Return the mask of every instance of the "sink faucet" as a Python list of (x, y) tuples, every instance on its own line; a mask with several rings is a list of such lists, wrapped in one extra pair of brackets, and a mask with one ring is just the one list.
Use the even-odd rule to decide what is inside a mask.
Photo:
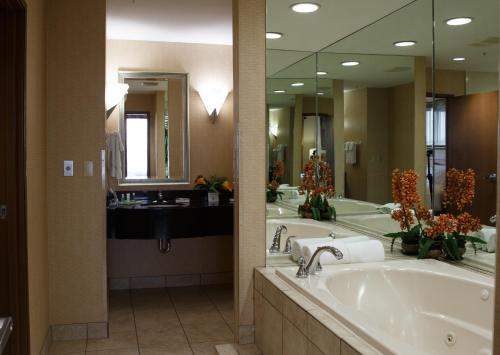
[(280, 251), (281, 235), (284, 231), (285, 234), (287, 232), (287, 228), (285, 225), (281, 225), (277, 227), (277, 228), (273, 238), (272, 244), (269, 250), (270, 253), (279, 253)]
[(299, 261), (299, 269), (296, 275), (297, 278), (306, 278), (310, 275), (314, 275), (320, 268), (318, 269), (320, 257), (325, 252), (329, 252), (334, 255), (337, 260), (343, 259), (343, 253), (338, 249), (332, 246), (322, 246), (318, 247), (310, 259), (306, 267), (305, 259), (302, 256)]
[(116, 193), (113, 189), (110, 188), (109, 191), (113, 196), (112, 204), (115, 206), (118, 206), (119, 204), (119, 199)]

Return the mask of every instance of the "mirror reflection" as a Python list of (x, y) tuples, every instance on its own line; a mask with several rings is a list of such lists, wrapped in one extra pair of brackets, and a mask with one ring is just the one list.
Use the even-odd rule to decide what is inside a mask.
[(128, 92), (121, 107), (120, 118), (121, 135), (124, 148), (124, 178), (122, 182), (174, 181), (187, 180), (187, 161), (188, 157), (187, 144), (187, 109), (186, 88), (187, 76), (182, 74), (136, 73), (129, 73), (121, 72), (119, 81), (128, 85)]
[[(453, 212), (444, 205), (448, 171), (453, 168), (465, 171), (471, 168), (475, 174), (475, 200), (462, 211), (480, 219), (483, 230), (470, 232), (469, 237), (480, 238), (491, 246), (495, 244), (494, 225), (496, 186), (496, 155), (498, 100), (498, 3), (493, 0), (484, 1), (478, 6), (466, 1), (437, 0), (433, 3), (421, 0), (412, 2), (372, 23), (366, 23), (341, 40), (332, 39), (330, 45), (320, 47), (317, 52), (279, 50), (277, 42), (268, 41), (267, 60), (268, 150), (268, 194), (273, 181), (277, 191), (267, 206), (268, 228), (267, 233), (268, 263), (289, 263), (293, 259), (285, 253), (291, 236), (307, 238), (334, 233), (338, 236), (367, 235), (384, 243), (387, 255), (401, 255), (391, 253), (389, 233), (401, 232), (401, 225), (391, 214), (400, 207), (393, 202), (392, 170), (415, 171), (418, 175), (415, 192), (420, 196), (419, 206), (437, 216)], [(300, 209), (309, 202), (300, 191), (304, 176), (304, 168), (311, 156), (317, 156), (332, 167), (332, 177), (336, 192), (333, 198), (325, 198), (325, 203), (335, 209), (336, 220), (317, 222), (298, 218)], [(491, 272), (494, 268), (494, 248), (489, 249), (481, 243), (471, 243), (469, 238), (461, 262)], [(282, 225), (288, 228), (282, 232), (280, 252), (269, 252)], [(446, 21), (466, 15), (473, 20), (463, 25), (450, 25)], [(430, 219), (421, 226), (422, 231), (436, 223)], [(268, 16), (268, 24), (273, 24), (273, 18)], [(325, 32), (317, 35), (325, 39)], [(439, 258), (447, 259), (444, 252)]]

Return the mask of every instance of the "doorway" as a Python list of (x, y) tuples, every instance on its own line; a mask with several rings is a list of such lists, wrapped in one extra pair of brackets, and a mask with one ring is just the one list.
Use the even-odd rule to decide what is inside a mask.
[(27, 269), (26, 208), (25, 124), (25, 74), (26, 52), (26, 5), (20, 0), (0, 0), (0, 68), (0, 103), (3, 112), (0, 118), (0, 261), (0, 317), (13, 317), (14, 327), (11, 337), (3, 355), (21, 355), (28, 354), (29, 347), (28, 324)]

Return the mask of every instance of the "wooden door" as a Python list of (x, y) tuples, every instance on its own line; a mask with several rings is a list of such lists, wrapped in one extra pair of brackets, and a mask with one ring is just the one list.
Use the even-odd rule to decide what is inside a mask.
[(488, 219), (496, 213), (496, 183), (486, 178), (497, 171), (496, 161), (497, 157), (497, 133), (498, 111), (498, 92), (490, 92), (451, 98), (448, 100), (447, 119), (447, 164), (448, 168), (466, 169), (471, 167), (476, 173), (476, 197), (470, 212), (478, 216), (483, 224), (490, 224)]
[(24, 131), (25, 127), (25, 89), (26, 13), (24, 4), (19, 0), (0, 0), (0, 159), (0, 205), (3, 209), (0, 213), (0, 317), (11, 316), (14, 321), (14, 330), (4, 354), (11, 355), (21, 355), (28, 354), (29, 346), (28, 325), (27, 290), (27, 260), (25, 197), (26, 180)]

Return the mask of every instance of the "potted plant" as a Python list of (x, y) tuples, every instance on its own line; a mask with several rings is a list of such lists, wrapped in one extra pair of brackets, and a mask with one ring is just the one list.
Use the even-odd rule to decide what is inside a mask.
[(272, 203), (276, 201), (278, 197), (281, 199), (283, 194), (282, 192), (278, 191), (281, 181), (282, 176), (284, 175), (285, 167), (284, 162), (280, 160), (277, 160), (272, 170), (269, 184), (267, 185), (266, 196), (266, 200), (268, 203)]
[(431, 219), (431, 213), (422, 205), (421, 198), (417, 192), (417, 185), (418, 175), (415, 170), (400, 171), (399, 169), (395, 169), (392, 174), (392, 196), (394, 203), (401, 207), (392, 211), (391, 218), (400, 223), (401, 232), (398, 232), (385, 234), (385, 236), (392, 238), (391, 251), (393, 250), (394, 243), (396, 239), (401, 239), (401, 252), (408, 255), (417, 255), (419, 252), (421, 237), (424, 223)]
[(194, 189), (197, 190), (206, 190), (209, 204), (219, 204), (219, 194), (231, 193), (233, 188), (231, 183), (227, 179), (223, 177), (212, 176), (211, 178), (205, 179), (202, 175), (198, 175), (194, 183), (195, 184)]
[(429, 227), (424, 230), (425, 237), (422, 241), (422, 247), (424, 252), (428, 245), (432, 244), (429, 239), (440, 242), (442, 246), (443, 255), (450, 260), (461, 260), (466, 250), (466, 243), (470, 242), (476, 251), (476, 243), (483, 244), (485, 243), (482, 239), (468, 235), (469, 232), (474, 232), (479, 231), (482, 227), (479, 218), (473, 217), (470, 213), (463, 211), (466, 207), (471, 205), (475, 196), (475, 173), (472, 169), (464, 170), (460, 170), (452, 168), (447, 171), (447, 180), (443, 204), (444, 209), (448, 213), (441, 214), (430, 222)]
[(327, 162), (321, 160), (318, 155), (313, 155), (305, 166), (302, 176), (302, 182), (299, 191), (299, 195), (306, 195), (306, 199), (304, 203), (298, 207), (298, 213), (304, 218), (311, 218), (317, 220), (336, 220), (336, 212), (334, 207), (329, 205), (328, 198), (332, 198), (335, 193), (335, 189), (333, 185), (333, 181), (332, 172)]

